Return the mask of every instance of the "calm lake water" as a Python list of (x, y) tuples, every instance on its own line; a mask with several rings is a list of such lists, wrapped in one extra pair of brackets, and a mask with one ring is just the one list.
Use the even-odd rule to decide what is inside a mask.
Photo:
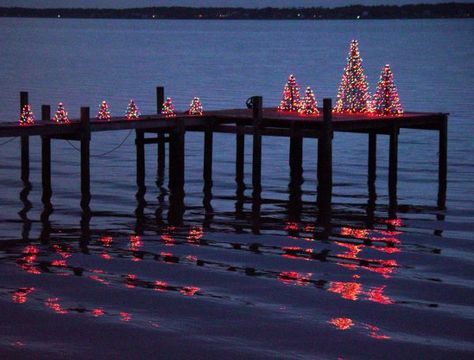
[[(53, 213), (42, 207), (39, 138), (31, 139), (31, 192), (22, 192), (18, 138), (0, 147), (0, 352), (3, 358), (120, 357), (205, 358), (472, 358), (474, 354), (474, 263), (472, 255), (474, 248), (474, 119), (474, 22), (470, 20), (363, 21), (145, 21), (26, 19), (0, 19), (0, 121), (17, 120), (20, 90), (29, 91), (32, 108), (39, 118), (41, 105), (63, 102), (72, 117), (79, 117), (79, 106), (90, 106), (94, 115), (101, 100), (107, 100), (113, 115), (122, 115), (131, 97), (145, 114), (155, 112), (155, 87), (162, 84), (178, 109), (185, 109), (194, 96), (200, 96), (205, 109), (243, 107), (248, 96), (263, 95), (265, 106), (277, 106), (287, 75), (294, 73), (301, 87), (311, 85), (320, 104), (323, 97), (335, 97), (351, 39), (357, 38), (372, 91), (383, 65), (390, 62), (405, 110), (449, 113), (449, 161), (447, 210), (436, 209), (438, 132), (401, 130), (399, 157), (398, 213), (389, 215), (387, 182), (388, 138), (380, 135), (375, 205), (369, 202), (367, 186), (367, 136), (336, 133), (334, 144), (334, 214), (330, 236), (323, 236), (317, 223), (316, 192), (316, 140), (304, 140), (304, 181), (300, 198), (289, 189), (288, 139), (265, 137), (262, 203), (251, 201), (251, 138), (246, 142), (246, 189), (243, 194), (235, 191), (235, 137), (216, 134), (212, 199), (202, 193), (202, 134), (187, 133), (185, 207), (182, 224), (170, 224), (170, 203), (166, 187), (156, 186), (156, 147), (147, 146), (147, 203), (136, 202), (134, 133), (120, 132), (94, 134), (92, 142), (92, 216), (88, 225), (80, 209), (79, 154), (65, 141), (53, 141)], [(107, 156), (99, 156), (125, 140), (124, 145)]]

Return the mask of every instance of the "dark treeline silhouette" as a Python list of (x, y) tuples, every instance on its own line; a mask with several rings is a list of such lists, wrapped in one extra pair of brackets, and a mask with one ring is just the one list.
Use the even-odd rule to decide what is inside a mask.
[(144, 8), (110, 9), (57, 8), (42, 9), (11, 7), (0, 7), (0, 17), (50, 17), (73, 18), (113, 18), (136, 19), (317, 19), (407, 19), (430, 18), (472, 18), (474, 14), (474, 3), (444, 3), (442, 4), (422, 4), (398, 6), (365, 6), (359, 5), (331, 8), (314, 7), (310, 8), (262, 8), (258, 9), (221, 7), (217, 8), (173, 7), (150, 7)]

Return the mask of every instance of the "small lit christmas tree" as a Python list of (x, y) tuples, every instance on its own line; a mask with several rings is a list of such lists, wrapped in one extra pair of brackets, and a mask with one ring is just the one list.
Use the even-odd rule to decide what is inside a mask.
[(174, 107), (172, 101), (172, 99), (168, 97), (162, 107), (162, 114), (166, 116), (164, 117), (174, 117), (176, 116)]
[(194, 98), (191, 103), (188, 112), (189, 115), (202, 115), (203, 113), (203, 107), (199, 98), (200, 97), (194, 97)]
[(35, 120), (35, 118), (30, 105), (24, 105), (20, 115), (19, 124), (20, 126), (24, 126), (34, 124)]
[(106, 101), (102, 101), (97, 116), (98, 119), (101, 120), (111, 121), (111, 117), (108, 105)]
[(371, 112), (371, 99), (368, 88), (368, 83), (362, 67), (362, 60), (359, 53), (358, 44), (357, 40), (352, 40), (347, 61), (338, 91), (336, 105), (333, 111), (341, 113), (343, 112), (356, 113), (360, 113)]
[(303, 100), (301, 101), (300, 106), (298, 111), (300, 114), (311, 115), (315, 115), (319, 114), (319, 112), (317, 108), (317, 102), (315, 98), (314, 94), (310, 87), (307, 87), (305, 92), (305, 96)]
[(300, 98), (299, 87), (294, 76), (292, 73), (289, 77), (287, 82), (284, 87), (282, 99), (278, 107), (278, 111), (285, 111), (289, 112), (294, 111), (298, 111), (300, 103)]
[(376, 92), (374, 96), (374, 112), (381, 115), (399, 115), (403, 114), (403, 109), (401, 105), (396, 86), (395, 86), (393, 78), (393, 74), (388, 63), (383, 69), (378, 83)]
[(135, 103), (133, 99), (129, 102), (127, 109), (126, 116), (128, 120), (131, 120), (138, 119), (140, 114), (139, 110)]
[(58, 105), (58, 108), (52, 120), (58, 123), (69, 123), (70, 121), (68, 117), (68, 113), (65, 110), (64, 105), (61, 101)]

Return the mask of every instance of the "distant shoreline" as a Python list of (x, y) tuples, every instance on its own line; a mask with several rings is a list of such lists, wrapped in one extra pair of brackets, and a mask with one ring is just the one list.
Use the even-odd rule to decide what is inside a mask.
[(463, 19), (474, 17), (474, 3), (443, 3), (441, 4), (420, 4), (397, 6), (387, 6), (383, 5), (369, 6), (356, 5), (333, 8), (314, 7), (310, 8), (254, 8), (217, 7), (209, 8), (183, 7), (157, 7), (114, 9), (80, 8), (46, 8), (42, 9), (13, 7), (0, 7), (0, 17), (54, 18), (116, 19), (145, 19), (222, 20), (343, 20), (366, 19)]

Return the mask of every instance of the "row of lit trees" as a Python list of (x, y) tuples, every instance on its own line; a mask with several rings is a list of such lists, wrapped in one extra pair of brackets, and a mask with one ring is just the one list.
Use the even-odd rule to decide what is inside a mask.
[[(403, 111), (395, 84), (393, 80), (393, 74), (388, 64), (383, 68), (374, 97), (370, 96), (367, 80), (362, 67), (362, 60), (359, 52), (357, 40), (353, 40), (350, 45), (349, 55), (347, 61), (338, 91), (336, 104), (334, 108), (334, 112), (339, 113), (373, 113), (381, 115), (402, 115)], [(302, 114), (318, 114), (317, 103), (309, 86), (306, 90), (305, 97), (301, 100), (298, 85), (294, 76), (290, 75), (287, 82), (284, 87), (282, 100), (278, 108), (279, 111), (298, 112)]]
[[(33, 124), (36, 120), (30, 105), (28, 104), (22, 108), (19, 121), (20, 125), (26, 125)], [(68, 114), (62, 102), (60, 102), (52, 120), (58, 123), (69, 123), (70, 121)], [(192, 101), (188, 110), (186, 113), (190, 115), (203, 115), (203, 107), (199, 98), (195, 97)], [(140, 112), (134, 100), (130, 100), (125, 115), (128, 120), (138, 119), (140, 115)], [(106, 101), (102, 101), (96, 118), (100, 120), (111, 121), (111, 116), (109, 107)], [(162, 107), (162, 114), (166, 117), (172, 117), (176, 116), (175, 110), (171, 98), (167, 98)]]

